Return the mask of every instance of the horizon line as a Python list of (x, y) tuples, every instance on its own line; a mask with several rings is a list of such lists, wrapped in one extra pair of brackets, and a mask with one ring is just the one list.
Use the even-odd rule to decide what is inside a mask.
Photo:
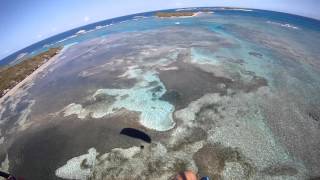
[[(69, 31), (80, 29), (87, 26), (105, 21), (111, 20), (123, 17), (130, 16), (147, 13), (151, 13), (161, 11), (175, 10), (179, 9), (196, 8), (230, 8), (241, 9), (256, 10), (274, 12), (281, 13), (290, 15), (297, 16), (308, 19), (320, 22), (320, 18), (318, 19), (314, 17), (305, 16), (297, 14), (290, 13), (281, 11), (276, 11), (264, 9), (249, 8), (238, 6), (200, 6), (196, 7), (184, 7), (165, 9), (160, 9), (149, 11), (140, 12), (131, 14), (128, 14), (120, 16), (109, 18), (93, 22), (77, 27), (68, 29), (68, 30), (63, 31), (50, 36), (35, 42), (23, 48), (13, 52), (6, 56), (0, 59), (0, 62), (13, 55), (36, 44), (54, 37)], [(227, 9), (226, 9), (224, 10), (229, 10)], [(1, 64), (0, 66), (1, 68)]]

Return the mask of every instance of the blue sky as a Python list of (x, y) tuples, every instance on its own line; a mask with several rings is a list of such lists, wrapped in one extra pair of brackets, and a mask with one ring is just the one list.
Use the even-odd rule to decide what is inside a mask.
[(264, 9), (285, 12), (320, 19), (320, 0), (53, 0), (0, 0), (0, 59), (14, 52), (43, 39), (70, 29), (98, 21), (115, 17), (141, 12), (164, 9), (184, 7), (217, 6), (245, 7), (250, 8)]

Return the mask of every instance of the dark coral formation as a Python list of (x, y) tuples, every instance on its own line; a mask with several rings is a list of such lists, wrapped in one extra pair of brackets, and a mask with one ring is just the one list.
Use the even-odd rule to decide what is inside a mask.
[(236, 80), (234, 80), (226, 77), (218, 76), (212, 73), (204, 71), (198, 67), (192, 64), (184, 62), (185, 60), (190, 58), (190, 54), (187, 53), (183, 54), (179, 54), (177, 61), (171, 65), (179, 67), (177, 70), (171, 70), (160, 72), (159, 76), (161, 80), (164, 84), (167, 89), (167, 91), (162, 98), (167, 100), (174, 105), (177, 110), (181, 109), (185, 107), (191, 102), (198, 99), (204, 95), (208, 93), (218, 93), (222, 95), (227, 94), (227, 89), (242, 90), (240, 91), (249, 92), (254, 91), (263, 86), (267, 86), (268, 84), (267, 80), (262, 77), (256, 76), (254, 72), (246, 71), (248, 75), (252, 76), (252, 80), (249, 82), (244, 82), (240, 79), (241, 75), (234, 76)]
[(307, 113), (309, 116), (310, 117), (314, 120), (318, 122), (320, 121), (320, 110), (315, 108), (313, 108)]
[(260, 53), (251, 51), (252, 52), (247, 53), (250, 55), (258, 58), (262, 58), (264, 56)]
[(223, 174), (221, 174), (224, 169), (226, 163), (229, 162), (236, 162), (240, 164), (243, 169), (244, 173), (244, 174), (248, 179), (255, 171), (255, 170), (239, 151), (238, 149), (234, 149), (229, 147), (225, 147), (220, 144), (216, 144), (214, 145), (206, 145), (199, 150), (199, 151), (194, 154), (193, 158), (195, 161), (199, 169), (199, 174), (202, 176), (208, 176), (214, 179), (221, 179), (222, 175)]
[(287, 165), (283, 164), (285, 165), (276, 165), (269, 167), (265, 168), (262, 172), (262, 173), (272, 176), (293, 176), (297, 174), (298, 172), (296, 168), (289, 166), (291, 165)]

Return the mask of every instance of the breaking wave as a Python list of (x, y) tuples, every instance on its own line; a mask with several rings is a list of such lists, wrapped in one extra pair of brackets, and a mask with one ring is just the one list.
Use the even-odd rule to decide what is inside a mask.
[(300, 29), (296, 26), (294, 26), (288, 23), (282, 23), (270, 21), (267, 21), (268, 24), (272, 24), (277, 25), (283, 27), (294, 29)]

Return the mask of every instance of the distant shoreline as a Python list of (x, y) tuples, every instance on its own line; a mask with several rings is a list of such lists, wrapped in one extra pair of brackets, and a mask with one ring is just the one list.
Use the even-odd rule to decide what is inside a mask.
[(32, 80), (35, 76), (37, 74), (40, 72), (53, 62), (54, 60), (62, 49), (61, 47), (57, 48), (52, 48), (47, 51), (40, 54), (31, 58), (25, 60), (21, 62), (20, 63), (10, 67), (5, 67), (0, 69), (0, 105), (6, 98), (7, 97), (13, 95), (17, 90), (18, 89), (26, 83)]
[(179, 17), (191, 17), (195, 15), (196, 13), (197, 12), (188, 11), (184, 11), (182, 12), (158, 12), (154, 15), (161, 18)]
[[(0, 67), (8, 64), (15, 59), (19, 54), (24, 53), (31, 53), (44, 46), (49, 45), (56, 42), (76, 34), (80, 30), (90, 30), (96, 28), (96, 26), (102, 26), (110, 24), (114, 24), (121, 21), (125, 20), (132, 19), (136, 16), (148, 17), (155, 16), (155, 13), (160, 12), (174, 12), (177, 10), (181, 12), (189, 11), (194, 12), (199, 11), (204, 12), (207, 10), (214, 11), (215, 14), (219, 14), (219, 11), (236, 11), (236, 12), (240, 11), (244, 12), (251, 11), (257, 15), (265, 15), (266, 13), (270, 13), (273, 21), (275, 20), (278, 22), (276, 18), (280, 16), (286, 17), (286, 22), (279, 22), (283, 24), (287, 23), (299, 27), (300, 22), (304, 24), (302, 25), (311, 29), (315, 29), (320, 31), (320, 19), (315, 17), (309, 16), (304, 16), (300, 14), (295, 14), (291, 12), (277, 11), (265, 9), (259, 9), (251, 7), (231, 6), (204, 6), (202, 7), (186, 7), (165, 9), (132, 13), (134, 14), (128, 14), (121, 16), (110, 18), (84, 25), (79, 27), (75, 27), (66, 31), (58, 33), (42, 40), (34, 43), (15, 52), (9, 54), (0, 58)], [(188, 15), (184, 17), (189, 17)]]

